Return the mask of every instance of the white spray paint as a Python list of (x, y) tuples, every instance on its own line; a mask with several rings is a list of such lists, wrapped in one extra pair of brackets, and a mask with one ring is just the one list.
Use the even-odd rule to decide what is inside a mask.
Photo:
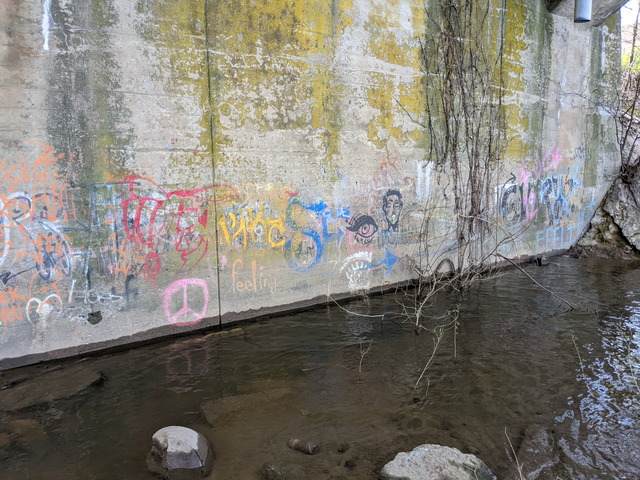
[(422, 202), (428, 201), (430, 192), (431, 179), (432, 171), (432, 163), (427, 161), (417, 161), (416, 184), (416, 193), (419, 201)]
[(51, 22), (51, 15), (50, 11), (51, 5), (51, 0), (44, 0), (43, 7), (43, 12), (42, 29), (44, 40), (43, 48), (45, 51), (49, 51), (49, 33)]

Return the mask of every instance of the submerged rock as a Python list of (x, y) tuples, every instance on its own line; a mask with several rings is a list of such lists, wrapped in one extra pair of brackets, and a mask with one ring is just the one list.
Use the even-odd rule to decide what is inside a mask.
[[(27, 458), (34, 464), (44, 463), (55, 447), (42, 424), (34, 419), (24, 418), (0, 421), (0, 451), (4, 463), (7, 458), (18, 454)], [(3, 472), (4, 464), (0, 466), (0, 472)], [(1, 473), (0, 478), (5, 478)], [(14, 478), (10, 476), (6, 478)]]
[(0, 425), (0, 448), (5, 448), (17, 443), (22, 449), (33, 450), (42, 447), (44, 443), (48, 441), (44, 428), (36, 421), (31, 419), (17, 419), (6, 422)]
[(0, 432), (0, 449), (6, 448), (6, 447), (10, 446), (12, 442), (12, 438), (11, 437), (8, 433), (4, 432)]
[(524, 433), (524, 438), (517, 452), (517, 457), (518, 463), (523, 467), (520, 473), (515, 462), (505, 480), (539, 480), (547, 478), (555, 478), (551, 471), (555, 465), (559, 462), (559, 453), (555, 445), (554, 439), (550, 431), (539, 425), (534, 424), (527, 427)]
[(402, 452), (396, 455), (395, 459), (384, 466), (381, 472), (381, 479), (386, 480), (438, 480), (445, 479), (468, 480), (496, 480), (495, 476), (484, 463), (474, 455), (464, 454), (457, 449), (438, 445), (426, 444), (417, 447), (410, 452)]
[(44, 428), (36, 420), (30, 419), (15, 419), (7, 422), (0, 427), (0, 432), (8, 433), (26, 443), (31, 443), (45, 437), (46, 435)]
[(248, 412), (257, 410), (275, 402), (291, 393), (291, 390), (287, 388), (279, 388), (262, 392), (225, 397), (215, 400), (205, 402), (201, 407), (208, 423), (213, 426), (225, 421), (232, 421), (241, 416), (243, 412)]
[(147, 465), (152, 472), (168, 479), (181, 479), (202, 477), (210, 474), (213, 463), (213, 456), (208, 442), (201, 434), (189, 428), (178, 426), (169, 426), (159, 430), (152, 436), (152, 448), (147, 458)]
[(536, 257), (534, 260), (535, 264), (538, 266), (547, 266), (551, 264), (546, 256), (542, 256), (540, 257)]
[(38, 373), (27, 377), (16, 378), (0, 387), (1, 392), (0, 399), (0, 411), (13, 411), (73, 396), (92, 386), (104, 382), (107, 378), (101, 373), (80, 365)]
[(262, 477), (266, 480), (298, 480), (304, 478), (304, 473), (302, 467), (298, 465), (282, 465), (268, 462), (263, 465), (260, 471)]

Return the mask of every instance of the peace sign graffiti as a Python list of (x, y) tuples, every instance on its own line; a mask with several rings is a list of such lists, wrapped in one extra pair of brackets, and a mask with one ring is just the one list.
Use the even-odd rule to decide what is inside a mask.
[(166, 289), (164, 297), (164, 311), (169, 323), (179, 326), (193, 325), (199, 322), (205, 317), (207, 310), (209, 298), (208, 286), (204, 280), (196, 278), (178, 280), (174, 282)]

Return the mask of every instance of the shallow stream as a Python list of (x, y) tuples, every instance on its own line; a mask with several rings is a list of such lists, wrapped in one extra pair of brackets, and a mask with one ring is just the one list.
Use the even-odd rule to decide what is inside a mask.
[[(518, 459), (525, 474), (538, 468), (540, 479), (640, 479), (640, 263), (559, 257), (546, 267), (526, 266), (527, 272), (577, 308), (571, 310), (515, 269), (477, 284), (461, 297), (449, 291), (426, 311), (431, 316), (450, 315), (439, 319), (423, 318), (419, 335), (406, 312), (413, 305), (412, 296), (397, 292), (238, 326), (235, 330), (176, 339), (131, 350), (57, 364), (38, 365), (0, 373), (0, 397), (16, 379), (35, 378), (44, 392), (53, 369), (80, 368), (101, 373), (107, 379), (73, 396), (13, 411), (0, 412), (0, 479), (152, 479), (145, 462), (153, 433), (166, 425), (182, 425), (200, 431), (212, 444), (215, 456), (214, 480), (275, 478), (276, 471), (288, 479), (375, 479), (383, 465), (398, 453), (428, 442), (451, 446), (480, 457), (499, 478), (516, 478), (514, 455), (532, 432), (544, 432), (549, 440), (547, 461), (525, 456)], [(302, 438), (321, 445), (316, 455), (307, 455), (286, 446), (290, 438)]]

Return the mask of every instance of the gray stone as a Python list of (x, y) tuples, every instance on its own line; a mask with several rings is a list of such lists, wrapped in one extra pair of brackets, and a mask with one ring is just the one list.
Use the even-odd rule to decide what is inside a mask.
[(396, 455), (395, 459), (384, 466), (381, 472), (381, 479), (386, 480), (441, 480), (445, 479), (458, 480), (496, 480), (495, 476), (481, 460), (473, 455), (465, 454), (454, 448), (437, 445), (425, 444), (417, 447), (410, 452), (402, 452)]
[[(612, 217), (624, 236), (636, 249), (640, 249), (640, 206), (637, 201), (640, 199), (640, 184), (637, 182), (638, 178), (634, 178), (634, 182), (626, 183), (619, 178), (614, 183), (610, 190), (603, 207), (606, 212)], [(635, 176), (640, 178), (640, 175)]]
[(181, 478), (195, 478), (209, 475), (213, 462), (213, 456), (208, 441), (199, 433), (189, 428), (178, 426), (168, 426), (157, 431), (152, 438), (152, 448), (147, 459), (147, 463), (151, 471), (168, 479)]

